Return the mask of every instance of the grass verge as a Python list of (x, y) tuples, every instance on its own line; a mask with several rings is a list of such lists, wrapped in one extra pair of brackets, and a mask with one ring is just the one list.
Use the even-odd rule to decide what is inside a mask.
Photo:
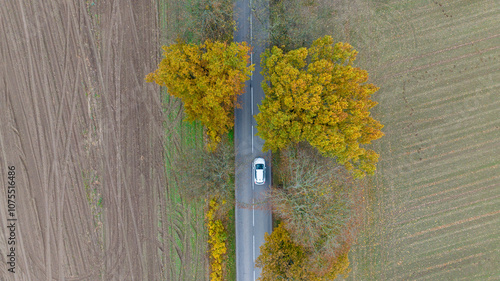
[[(227, 239), (226, 243), (227, 251), (224, 264), (224, 268), (225, 276), (224, 280), (232, 280), (230, 281), (236, 280), (236, 243), (235, 220), (235, 205), (231, 203), (231, 207), (227, 213), (226, 218), (224, 225), (227, 232)], [(234, 193), (233, 196), (234, 199)]]
[[(190, 123), (182, 121), (182, 103), (177, 99), (170, 97), (164, 87), (161, 92), (164, 113), (166, 117), (165, 130), (165, 164), (167, 183), (165, 190), (166, 214), (159, 214), (160, 242), (168, 245), (162, 258), (164, 267), (162, 277), (166, 280), (207, 280), (209, 275), (207, 238), (208, 230), (204, 222), (205, 204), (203, 200), (188, 202), (182, 199), (177, 182), (177, 176), (172, 170), (173, 161), (179, 151), (195, 146), (203, 146), (203, 127), (197, 122)], [(206, 39), (230, 41), (233, 33), (232, 10), (232, 0), (205, 1), (195, 0), (185, 1), (167, 0), (158, 2), (158, 11), (160, 40), (161, 46), (173, 43), (178, 37), (189, 43), (199, 43)], [(228, 252), (224, 257), (224, 268), (225, 280), (235, 280), (235, 255), (234, 206), (227, 215), (227, 220), (224, 220), (228, 236), (227, 242)], [(218, 23), (221, 19), (226, 23), (219, 28)], [(216, 7), (224, 7), (222, 10)], [(226, 21), (229, 16), (231, 20)]]
[(160, 214), (161, 229), (160, 242), (167, 244), (166, 253), (163, 257), (165, 269), (162, 275), (165, 280), (206, 280), (208, 275), (207, 246), (207, 230), (204, 223), (204, 211), (205, 205), (203, 200), (192, 201), (188, 202), (182, 198), (180, 189), (184, 187), (178, 185), (178, 178), (172, 166), (177, 153), (181, 150), (203, 145), (202, 132), (202, 126), (196, 122), (192, 123), (182, 121), (182, 104), (176, 99), (167, 95), (166, 89), (162, 89), (162, 96), (164, 112), (166, 116), (165, 129), (165, 171), (167, 185), (165, 189), (165, 200), (166, 214)]

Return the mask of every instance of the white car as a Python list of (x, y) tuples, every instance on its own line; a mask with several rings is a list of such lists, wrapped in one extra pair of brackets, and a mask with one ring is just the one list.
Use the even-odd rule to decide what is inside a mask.
[(253, 162), (253, 171), (254, 183), (257, 185), (263, 185), (265, 182), (265, 177), (266, 171), (265, 160), (262, 158), (255, 158)]

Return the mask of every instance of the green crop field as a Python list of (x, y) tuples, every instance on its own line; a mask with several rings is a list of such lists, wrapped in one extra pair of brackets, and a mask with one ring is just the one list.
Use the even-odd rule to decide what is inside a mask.
[(384, 124), (385, 137), (375, 142), (374, 147), (382, 155), (368, 200), (369, 204), (366, 226), (351, 255), (351, 280), (498, 280), (500, 275), (500, 4), (496, 0), (456, 1), (411, 0), (360, 1), (338, 1), (327, 9), (332, 15), (327, 23), (333, 27), (333, 35), (336, 40), (349, 42), (359, 51), (358, 65), (370, 73), (370, 81), (381, 87), (374, 99), (379, 102), (373, 115)]

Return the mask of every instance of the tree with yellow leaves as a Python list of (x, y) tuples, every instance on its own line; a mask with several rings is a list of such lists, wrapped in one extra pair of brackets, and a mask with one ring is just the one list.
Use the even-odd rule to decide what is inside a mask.
[(349, 270), (349, 262), (347, 253), (342, 254), (337, 260), (331, 262), (326, 266), (329, 270), (325, 274), (320, 275), (311, 270), (311, 261), (307, 252), (303, 247), (295, 243), (286, 229), (283, 222), (269, 234), (265, 233), (265, 242), (260, 248), (260, 254), (256, 261), (256, 266), (262, 268), (261, 275), (259, 281), (289, 280), (304, 281), (325, 281), (334, 280), (340, 274), (346, 274)]
[(362, 177), (375, 172), (378, 155), (375, 151), (361, 147), (383, 136), (381, 124), (370, 116), (370, 111), (377, 103), (369, 98), (379, 89), (375, 85), (367, 83), (368, 73), (364, 70), (353, 66), (357, 53), (348, 43), (334, 43), (329, 35), (315, 41), (310, 48), (300, 48), (286, 53), (276, 46), (264, 53), (261, 63), (265, 80), (262, 84), (266, 96), (259, 108), (260, 112), (256, 117), (258, 133), (265, 141), (264, 150), (270, 149), (274, 151), (285, 148), (291, 144), (306, 141), (324, 155), (336, 158), (337, 162), (354, 172), (355, 177)]
[(259, 280), (263, 281), (272, 280), (306, 280), (309, 275), (305, 266), (306, 256), (302, 247), (293, 242), (288, 232), (282, 222), (271, 234), (265, 233), (265, 243), (260, 248), (260, 254), (256, 261), (256, 266), (262, 268), (261, 276)]
[(207, 149), (214, 151), (221, 139), (221, 136), (229, 131), (234, 125), (234, 107), (236, 106), (237, 96), (243, 92), (245, 82), (253, 70), (253, 65), (249, 65), (249, 53), (252, 49), (246, 43), (207, 42), (198, 45), (179, 42), (169, 46), (163, 46), (164, 58), (160, 63), (156, 71), (145, 76), (148, 82), (155, 82), (161, 86), (166, 86), (170, 95), (180, 98), (184, 104), (184, 110), (189, 121), (198, 120), (207, 128), (207, 133), (210, 139)]

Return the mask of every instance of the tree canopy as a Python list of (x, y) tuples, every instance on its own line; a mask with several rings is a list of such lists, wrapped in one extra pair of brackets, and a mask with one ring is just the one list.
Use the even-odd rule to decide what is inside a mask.
[(342, 254), (337, 260), (329, 264), (327, 274), (320, 275), (311, 270), (311, 263), (305, 249), (299, 245), (293, 242), (283, 223), (282, 223), (269, 234), (265, 233), (265, 242), (260, 249), (260, 254), (256, 261), (256, 266), (261, 267), (262, 271), (259, 280), (264, 281), (284, 280), (311, 281), (321, 281), (334, 280), (338, 274), (345, 274), (348, 272), (349, 262), (347, 253)]
[(260, 249), (260, 254), (256, 261), (256, 266), (261, 267), (262, 271), (260, 280), (264, 281), (269, 280), (305, 280), (308, 276), (305, 266), (306, 257), (302, 247), (293, 242), (287, 230), (281, 224), (273, 230), (271, 234), (265, 233), (265, 244), (262, 245)]
[(224, 134), (234, 126), (234, 107), (236, 106), (237, 96), (243, 92), (245, 82), (253, 70), (253, 65), (249, 65), (249, 53), (251, 49), (246, 43), (231, 43), (207, 41), (201, 45), (188, 44), (181, 42), (168, 46), (164, 46), (164, 59), (160, 62), (158, 69), (146, 76), (148, 82), (155, 82), (162, 86), (166, 86), (169, 94), (181, 99), (184, 104), (184, 110), (189, 121), (198, 120), (207, 128), (207, 133), (210, 139), (208, 146), (209, 150), (214, 150)]
[(357, 53), (349, 44), (340, 42), (333, 45), (333, 40), (329, 35), (315, 41), (310, 48), (300, 48), (286, 53), (276, 46), (264, 53), (261, 63), (265, 80), (262, 85), (266, 96), (259, 108), (260, 112), (256, 117), (258, 133), (265, 141), (264, 150), (270, 149), (274, 151), (285, 148), (291, 144), (306, 141), (326, 156), (333, 157), (358, 177), (374, 173), (378, 155), (375, 151), (361, 147), (383, 136), (381, 124), (370, 116), (370, 111), (377, 103), (369, 98), (379, 89), (375, 85), (368, 83), (368, 72), (353, 66)]

